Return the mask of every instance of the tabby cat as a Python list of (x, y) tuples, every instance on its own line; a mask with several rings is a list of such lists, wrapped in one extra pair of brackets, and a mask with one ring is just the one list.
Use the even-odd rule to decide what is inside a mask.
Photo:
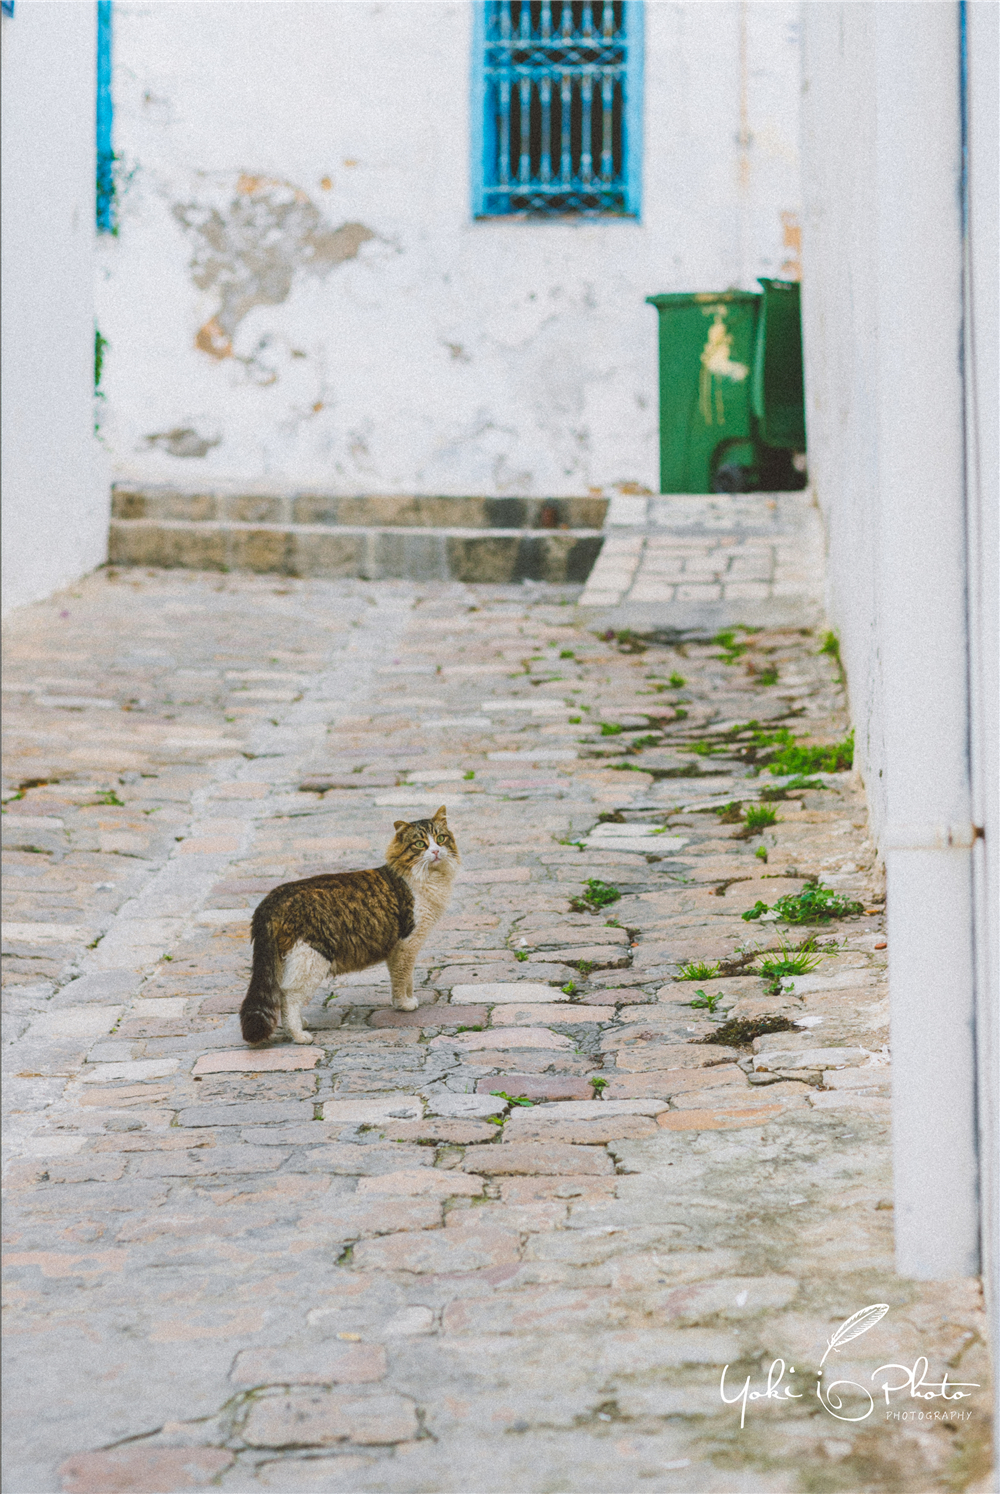
[(252, 920), (253, 961), (251, 979), (240, 1012), (242, 1035), (249, 1044), (265, 1043), (281, 1024), (294, 1043), (309, 1044), (314, 1039), (303, 1027), (301, 1013), (329, 976), (364, 969), (385, 960), (391, 976), (393, 1007), (413, 1011), (419, 1004), (413, 993), (413, 970), (418, 952), (446, 906), (460, 859), (455, 840), (447, 825), (444, 805), (430, 819), (395, 823), (395, 835), (386, 852), (386, 863), (379, 868), (320, 875), (277, 886), (258, 905)]

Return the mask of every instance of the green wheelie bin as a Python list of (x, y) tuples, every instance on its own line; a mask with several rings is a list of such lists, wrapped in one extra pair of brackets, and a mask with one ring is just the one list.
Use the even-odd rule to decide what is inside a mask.
[(760, 294), (731, 290), (719, 294), (683, 293), (656, 295), (645, 298), (659, 313), (660, 425), (660, 491), (667, 493), (711, 493), (715, 471), (722, 461), (752, 466), (756, 458), (751, 427), (750, 386)]
[(792, 454), (805, 449), (798, 283), (761, 280), (763, 292), (681, 293), (646, 297), (659, 313), (660, 420), (660, 491), (667, 493), (699, 493), (797, 489), (805, 485), (805, 477), (793, 465)]
[(751, 411), (757, 422), (757, 435), (764, 445), (783, 451), (804, 452), (806, 448), (800, 297), (800, 283), (760, 278), (762, 290), (750, 391)]

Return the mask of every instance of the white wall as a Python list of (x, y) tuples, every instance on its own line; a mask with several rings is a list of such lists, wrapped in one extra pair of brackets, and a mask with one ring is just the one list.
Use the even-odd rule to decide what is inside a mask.
[(95, 170), (95, 6), (85, 0), (18, 0), (15, 17), (2, 17), (2, 257), (4, 354), (2, 363), (3, 609), (46, 596), (101, 563), (107, 552), (109, 482), (94, 435), (94, 340), (93, 265)]
[(849, 680), (856, 733), (856, 758), (866, 781), (874, 836), (878, 840), (885, 823), (886, 797), (882, 659), (879, 644), (881, 595), (878, 544), (880, 481), (877, 399), (879, 383), (877, 233), (878, 213), (875, 6), (826, 3), (803, 5), (803, 99), (802, 122), (804, 272), (802, 302), (810, 478), (826, 524), (828, 539), (827, 601)]
[(996, 224), (997, 12), (990, 3), (969, 4), (969, 220), (963, 237), (961, 9), (953, 0), (892, 4), (831, 3), (803, 5), (804, 326), (810, 469), (827, 527), (829, 612), (841, 641), (873, 825), (887, 868), (897, 1262), (905, 1275), (946, 1277), (996, 1269), (997, 1125), (995, 1060), (997, 1049), (997, 655)]
[(101, 245), (100, 320), (108, 339), (106, 432), (119, 478), (186, 488), (230, 481), (278, 490), (308, 486), (329, 492), (563, 495), (658, 484), (656, 314), (643, 300), (648, 293), (755, 285), (755, 276), (795, 273), (798, 200), (797, 119), (799, 57), (796, 6), (786, 3), (646, 4), (643, 222), (472, 222), (469, 190), (471, 5), (464, 0), (258, 4), (116, 3), (116, 147), (123, 154), (120, 238)]

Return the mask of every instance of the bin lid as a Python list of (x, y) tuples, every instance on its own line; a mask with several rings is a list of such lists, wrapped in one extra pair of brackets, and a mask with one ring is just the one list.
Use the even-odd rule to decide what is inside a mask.
[(761, 293), (732, 289), (719, 292), (703, 292), (669, 293), (647, 296), (644, 301), (657, 307), (696, 304), (755, 302), (761, 300)]

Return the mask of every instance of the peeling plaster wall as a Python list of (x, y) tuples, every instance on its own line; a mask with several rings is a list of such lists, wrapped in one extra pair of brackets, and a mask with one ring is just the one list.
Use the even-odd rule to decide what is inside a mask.
[(94, 437), (94, 326), (93, 265), (95, 170), (94, 130), (96, 22), (94, 5), (80, 0), (20, 0), (14, 17), (2, 16), (2, 157), (3, 203), (2, 255), (4, 356), (2, 362), (3, 610), (46, 596), (81, 576), (106, 558), (109, 502), (108, 468)]
[(107, 337), (105, 434), (121, 479), (196, 489), (225, 481), (279, 490), (310, 487), (337, 494), (396, 493), (556, 496), (658, 486), (656, 313), (643, 302), (647, 293), (755, 286), (756, 275), (793, 275), (797, 270), (799, 50), (794, 3), (646, 4), (643, 221), (472, 222), (469, 203), (471, 5), (440, 0), (299, 4), (117, 3), (115, 9), (115, 142), (120, 155), (119, 238), (101, 245), (101, 327)]

